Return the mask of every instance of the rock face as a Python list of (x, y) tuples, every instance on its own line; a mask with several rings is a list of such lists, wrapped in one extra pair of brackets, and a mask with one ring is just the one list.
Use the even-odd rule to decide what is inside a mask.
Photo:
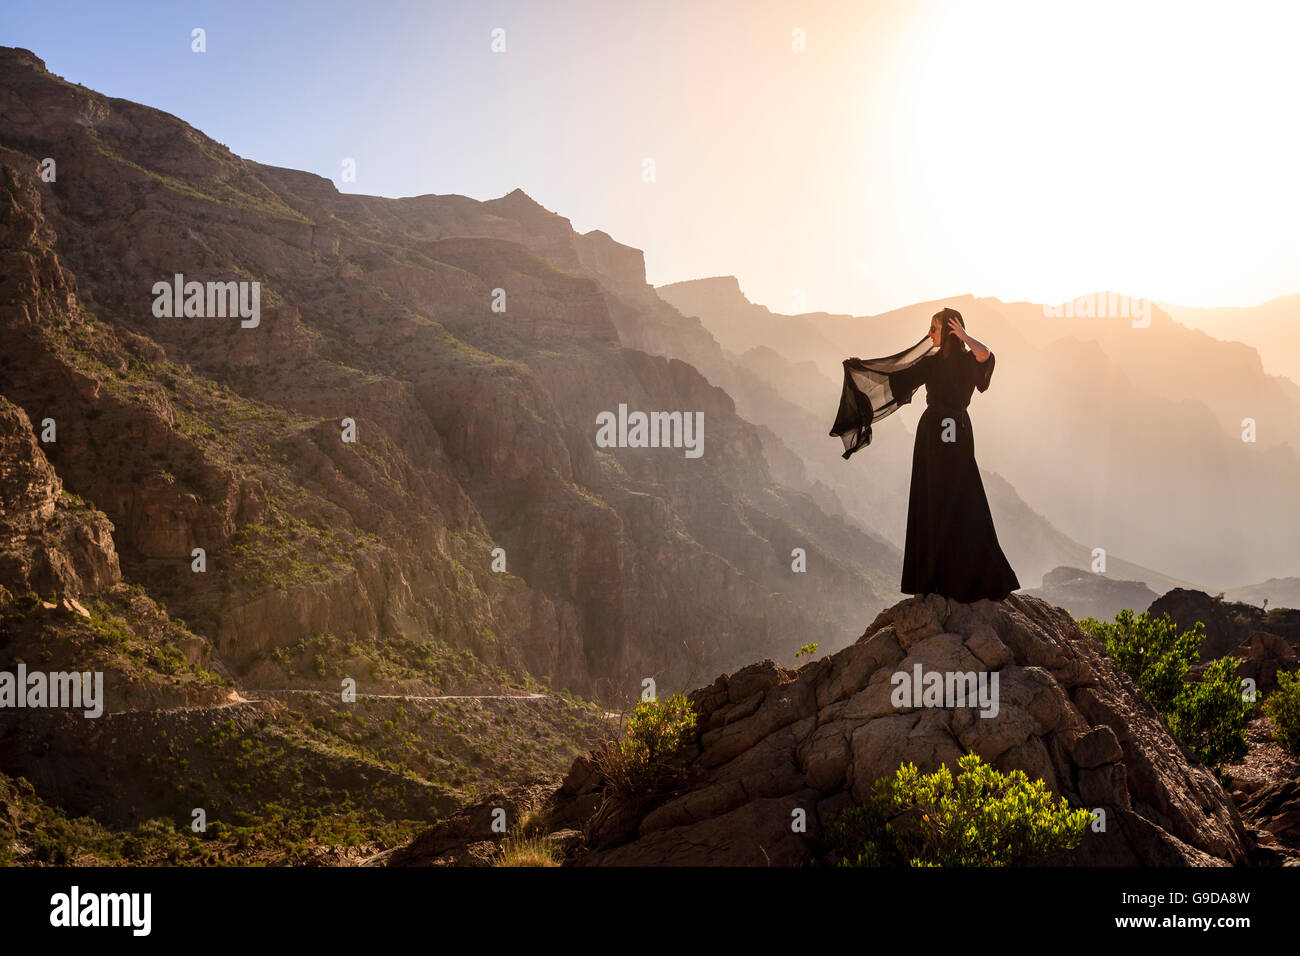
[(62, 483), (37, 443), (28, 415), (0, 395), (0, 592), (66, 595), (73, 599), (105, 591), (120, 582), (120, 571), (112, 537), (113, 526), (101, 514), (76, 504), (62, 493)]
[(1141, 581), (1116, 580), (1106, 576), (1067, 566), (1060, 566), (1044, 574), (1042, 587), (1021, 592), (1038, 598), (1066, 610), (1076, 618), (1093, 617), (1103, 620), (1111, 620), (1121, 609), (1143, 610), (1156, 598), (1157, 594)]
[(1232, 655), (1240, 660), (1236, 672), (1238, 677), (1252, 679), (1259, 690), (1266, 691), (1276, 686), (1279, 671), (1295, 671), (1299, 658), (1293, 646), (1278, 635), (1258, 630), (1251, 636), (1250, 640), (1235, 648)]
[(1242, 816), (1252, 826), (1263, 832), (1266, 838), (1276, 842), (1287, 856), (1283, 865), (1300, 866), (1300, 780), (1294, 778), (1283, 780), (1276, 780), (1260, 788), (1245, 798), (1241, 805)]
[[(683, 683), (694, 670), (731, 668), (760, 655), (785, 656), (810, 639), (841, 646), (851, 640), (862, 608), (888, 602), (899, 553), (889, 544), (843, 521), (835, 497), (793, 473), (775, 479), (768, 461), (793, 457), (738, 413), (731, 391), (743, 378), (704, 329), (659, 299), (645, 281), (643, 255), (597, 231), (583, 234), (518, 190), (488, 203), (452, 195), (393, 200), (339, 193), (327, 179), (243, 160), (172, 115), (65, 83), (28, 51), (0, 49), (0, 392), (34, 420), (56, 419), (60, 442), (46, 451), (65, 486), (109, 516), (123, 570), (213, 642), (237, 679), (270, 679), (272, 655), (330, 634), (363, 642), (439, 640), (508, 670), (584, 693), (632, 693), (646, 675)], [(706, 421), (703, 457), (687, 458), (681, 449), (597, 446), (596, 417), (623, 404), (633, 411), (701, 413)], [(149, 289), (178, 274), (198, 282), (257, 281), (263, 309), (254, 328), (228, 317), (156, 315)], [(42, 157), (57, 158), (55, 182), (36, 175)], [(197, 575), (189, 563), (194, 547), (205, 548), (208, 568)], [(809, 574), (790, 570), (795, 548), (806, 554)], [(357, 425), (356, 443), (340, 439), (344, 417)]]
[[(1158, 716), (1092, 638), (1084, 634), (1064, 612), (1025, 595), (967, 605), (930, 595), (903, 601), (881, 613), (857, 643), (826, 659), (790, 671), (766, 660), (720, 678), (690, 696), (699, 717), (687, 784), (676, 792), (644, 800), (606, 798), (591, 760), (580, 757), (550, 803), (552, 830), (584, 829), (587, 848), (575, 858), (579, 865), (800, 865), (822, 857), (825, 827), (834, 814), (867, 798), (875, 781), (910, 761), (927, 772), (973, 751), (1003, 771), (1020, 769), (1078, 806), (1105, 812), (1104, 832), (1088, 831), (1079, 849), (1051, 862), (1081, 865), (1220, 865), (1244, 863), (1252, 842), (1232, 804), (1208, 768), (1190, 762)], [(892, 677), (921, 671), (998, 676), (996, 716), (963, 706), (894, 706)], [(452, 830), (422, 836), (423, 845), (456, 857), (446, 838)], [(807, 833), (792, 832), (793, 812), (806, 813)]]
[(1300, 609), (1277, 608), (1267, 611), (1248, 603), (1223, 601), (1200, 591), (1178, 588), (1167, 592), (1151, 603), (1147, 610), (1153, 616), (1168, 614), (1181, 630), (1191, 629), (1198, 621), (1204, 624), (1206, 636), (1201, 648), (1201, 662), (1210, 661), (1234, 652), (1244, 659), (1259, 659), (1263, 656), (1285, 655), (1285, 650), (1274, 642), (1255, 641), (1256, 635), (1262, 632), (1274, 635), (1290, 646), (1293, 652), (1300, 647)]

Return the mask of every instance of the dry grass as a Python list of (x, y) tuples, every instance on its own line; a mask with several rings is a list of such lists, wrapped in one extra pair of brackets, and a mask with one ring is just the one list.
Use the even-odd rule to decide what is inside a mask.
[(498, 867), (559, 867), (561, 863), (559, 851), (555, 844), (542, 836), (510, 837), (503, 839), (500, 854), (492, 864)]
[(515, 837), (530, 837), (545, 833), (549, 809), (543, 800), (529, 805), (520, 811), (515, 833)]
[(516, 824), (502, 841), (493, 865), (503, 867), (557, 867), (562, 865), (564, 855), (558, 845), (547, 838), (550, 804), (544, 799), (535, 799), (517, 811), (518, 815)]

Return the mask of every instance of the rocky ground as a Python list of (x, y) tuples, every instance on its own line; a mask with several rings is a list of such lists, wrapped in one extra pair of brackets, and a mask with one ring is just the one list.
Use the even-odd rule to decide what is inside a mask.
[(1265, 862), (1300, 866), (1300, 759), (1283, 751), (1272, 739), (1273, 727), (1267, 718), (1261, 717), (1252, 722), (1249, 738), (1250, 752), (1242, 762), (1225, 768), (1230, 794), (1246, 825), (1254, 829), (1261, 848), (1260, 859)]
[[(1004, 601), (960, 605), (934, 595), (907, 600), (883, 612), (854, 646), (793, 671), (766, 660), (721, 678), (690, 696), (701, 719), (688, 751), (688, 779), (668, 792), (630, 798), (611, 791), (593, 761), (580, 757), (559, 784), (491, 794), (416, 837), (408, 846), (376, 855), (369, 865), (475, 865), (493, 862), (504, 836), (491, 831), (492, 811), (501, 809), (573, 865), (798, 865), (828, 861), (824, 827), (835, 814), (865, 798), (873, 782), (908, 761), (927, 772), (973, 751), (1003, 770), (1022, 769), (1077, 806), (1105, 811), (1105, 831), (1089, 830), (1080, 848), (1047, 861), (1076, 865), (1179, 866), (1294, 865), (1296, 764), (1263, 739), (1263, 726), (1256, 726), (1251, 760), (1230, 772), (1238, 783), (1231, 798), (1208, 769), (1191, 760), (1130, 681), (1066, 613), (1034, 598), (1014, 595)], [(980, 718), (967, 708), (895, 708), (890, 702), (890, 676), (920, 663), (925, 670), (996, 671), (1000, 676), (1001, 711), (996, 718)], [(803, 809), (808, 821), (807, 832), (793, 832), (791, 812)]]

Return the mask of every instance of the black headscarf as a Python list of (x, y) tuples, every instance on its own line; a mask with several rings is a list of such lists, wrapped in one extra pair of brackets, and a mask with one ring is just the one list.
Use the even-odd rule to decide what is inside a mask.
[(870, 444), (873, 424), (910, 401), (913, 388), (905, 394), (894, 395), (890, 374), (905, 370), (931, 355), (940, 354), (948, 358), (966, 350), (964, 344), (950, 333), (949, 319), (956, 318), (964, 329), (964, 320), (957, 310), (945, 307), (931, 318), (939, 320), (941, 347), (934, 347), (928, 335), (911, 347), (887, 357), (863, 360), (855, 357), (844, 361), (844, 381), (838, 414), (829, 435), (841, 438), (845, 449), (842, 457), (848, 459), (853, 453)]
[[(855, 452), (868, 445), (871, 441), (873, 424), (895, 411), (901, 405), (890, 388), (890, 374), (910, 367), (938, 351), (927, 334), (919, 342), (905, 350), (886, 357), (871, 359), (850, 358), (843, 361), (844, 381), (838, 414), (829, 435), (841, 438), (845, 449), (842, 457), (847, 459)], [(910, 399), (910, 395), (903, 398), (903, 403)]]

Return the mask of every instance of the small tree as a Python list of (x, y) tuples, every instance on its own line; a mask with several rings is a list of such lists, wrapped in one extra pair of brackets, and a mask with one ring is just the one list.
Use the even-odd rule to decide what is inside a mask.
[(1172, 734), (1206, 765), (1217, 771), (1223, 764), (1238, 760), (1248, 752), (1247, 735), (1254, 702), (1245, 700), (1235, 672), (1238, 662), (1230, 656), (1209, 663), (1200, 681), (1189, 684), (1185, 681), (1192, 665), (1196, 663), (1205, 634), (1202, 621), (1181, 634), (1167, 612), (1155, 619), (1146, 612), (1136, 616), (1126, 608), (1111, 623), (1085, 617), (1079, 626), (1104, 642), (1106, 651), (1135, 682), (1143, 695), (1162, 714)]
[(1205, 637), (1203, 623), (1197, 622), (1191, 630), (1180, 633), (1168, 613), (1154, 619), (1145, 611), (1135, 617), (1131, 610), (1125, 609), (1117, 614), (1114, 622), (1103, 622), (1090, 617), (1079, 622), (1082, 629), (1103, 641), (1107, 654), (1113, 658), (1121, 669), (1133, 679), (1145, 697), (1162, 713), (1167, 713), (1182, 690), (1187, 672), (1197, 660), (1200, 646)]
[(626, 734), (622, 739), (609, 743), (594, 755), (596, 767), (606, 781), (615, 791), (627, 793), (653, 792), (675, 781), (681, 770), (681, 750), (695, 727), (697, 717), (685, 696), (679, 693), (664, 700), (639, 701), (629, 719)]
[(1264, 704), (1264, 711), (1274, 725), (1274, 740), (1287, 752), (1294, 755), (1300, 755), (1300, 670), (1291, 672), (1278, 672), (1277, 677), (1277, 686)]
[(1042, 780), (1031, 780), (1019, 769), (1003, 775), (973, 753), (960, 758), (956, 780), (946, 765), (925, 776), (912, 764), (901, 765), (894, 777), (877, 779), (872, 796), (864, 805), (847, 810), (829, 826), (828, 839), (842, 866), (1007, 866), (1060, 849), (1077, 848), (1092, 817), (1088, 810), (1071, 808), (1063, 797), (1056, 801)]
[(1192, 751), (1199, 760), (1207, 766), (1217, 770), (1224, 764), (1240, 760), (1248, 753), (1247, 734), (1255, 702), (1245, 700), (1241, 681), (1236, 675), (1237, 660), (1231, 657), (1223, 657), (1209, 664), (1200, 681), (1187, 686), (1176, 698), (1167, 719), (1171, 732)]

